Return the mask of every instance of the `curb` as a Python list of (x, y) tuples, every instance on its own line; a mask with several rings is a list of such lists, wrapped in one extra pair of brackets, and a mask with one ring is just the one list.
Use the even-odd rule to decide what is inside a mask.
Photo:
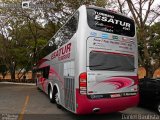
[(35, 86), (37, 84), (33, 83), (21, 83), (9, 82), (0, 82), (0, 84), (7, 84), (20, 85), (26, 85)]

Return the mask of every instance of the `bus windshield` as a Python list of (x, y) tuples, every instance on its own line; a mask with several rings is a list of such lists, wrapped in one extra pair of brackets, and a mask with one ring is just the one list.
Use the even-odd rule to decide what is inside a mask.
[(105, 32), (121, 35), (132, 37), (135, 35), (135, 28), (134, 21), (131, 19), (130, 19), (127, 17), (122, 16), (115, 13), (110, 12), (106, 10), (102, 10), (98, 9), (88, 8), (87, 11), (87, 18), (89, 27), (93, 29)]
[(134, 56), (131, 55), (117, 54), (105, 52), (101, 52), (91, 51), (89, 57), (89, 66), (90, 70), (102, 70), (117, 71), (133, 71), (135, 70), (134, 63)]

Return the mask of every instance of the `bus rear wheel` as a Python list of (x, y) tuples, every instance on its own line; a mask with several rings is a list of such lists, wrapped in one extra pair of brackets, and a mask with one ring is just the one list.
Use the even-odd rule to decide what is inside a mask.
[(159, 115), (160, 113), (160, 101), (157, 105), (157, 111)]
[(53, 96), (54, 96), (53, 93), (53, 91), (51, 87), (49, 87), (49, 94), (48, 92), (49, 99), (51, 103), (55, 103), (55, 100)]
[(55, 101), (57, 108), (61, 108), (60, 101), (60, 94), (57, 89), (56, 89), (54, 97), (55, 99)]

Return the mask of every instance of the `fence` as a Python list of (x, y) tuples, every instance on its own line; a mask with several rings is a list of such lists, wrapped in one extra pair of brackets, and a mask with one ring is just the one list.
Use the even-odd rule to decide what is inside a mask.
[(2, 81), (15, 82), (19, 82), (32, 83), (36, 81), (33, 79), (32, 78), (32, 71), (30, 71), (25, 74), (26, 77), (25, 78), (23, 77), (19, 79), (18, 75), (19, 76), (22, 76), (23, 73), (18, 74), (18, 72), (15, 73), (15, 79), (13, 79), (15, 80), (11, 79), (11, 74), (9, 73), (8, 72), (3, 80), (3, 77), (0, 73), (0, 83)]

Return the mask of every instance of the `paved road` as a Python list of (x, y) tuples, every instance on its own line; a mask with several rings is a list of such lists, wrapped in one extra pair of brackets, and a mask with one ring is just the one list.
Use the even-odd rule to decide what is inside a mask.
[[(91, 114), (93, 115), (78, 116), (71, 113), (63, 109), (58, 109), (55, 104), (50, 103), (47, 96), (42, 92), (37, 90), (35, 86), (33, 85), (17, 85), (0, 83), (0, 120), (27, 120), (54, 120), (58, 119), (61, 120), (82, 120), (80, 119), (87, 120), (98, 120), (96, 119), (103, 120), (118, 120), (127, 119), (127, 117), (133, 118), (138, 117), (140, 118), (148, 116), (146, 114), (153, 115), (149, 117), (155, 117), (155, 119), (160, 118), (157, 114), (152, 111), (142, 108), (136, 107), (128, 109), (127, 110), (115, 113), (103, 115), (97, 115)], [(135, 115), (136, 116), (131, 116), (131, 115)]]

